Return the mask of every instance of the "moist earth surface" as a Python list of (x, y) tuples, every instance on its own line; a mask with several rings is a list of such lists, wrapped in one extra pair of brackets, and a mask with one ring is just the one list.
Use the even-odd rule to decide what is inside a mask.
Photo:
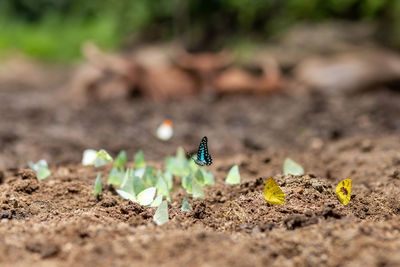
[[(347, 95), (291, 89), (266, 96), (223, 96), (213, 100), (189, 99), (159, 102), (138, 98), (88, 104), (79, 108), (73, 107), (65, 99), (61, 79), (38, 87), (6, 86), (0, 90), (0, 170), (0, 263), (4, 266), (159, 266), (209, 265), (216, 266), (400, 266), (400, 205), (398, 197), (400, 192), (400, 93), (383, 88)], [(148, 163), (161, 169), (166, 156), (174, 154), (179, 145), (194, 153), (203, 135), (208, 137), (208, 149), (214, 161), (208, 169), (214, 172), (216, 184), (205, 188), (205, 200), (188, 199), (192, 212), (181, 212), (181, 204), (185, 194), (182, 188), (172, 191), (172, 201), (168, 205), (170, 222), (158, 227), (152, 220), (156, 208), (144, 207), (119, 197), (114, 188), (103, 181), (102, 192), (98, 198), (93, 196), (94, 181), (98, 171), (107, 176), (112, 166), (97, 168), (80, 166), (82, 153), (86, 148), (105, 149), (114, 156), (124, 148), (131, 162), (135, 153), (142, 148)], [(265, 202), (263, 193), (265, 180), (273, 176), (286, 195), (285, 206), (272, 206)], [(53, 176), (43, 181), (38, 181), (34, 172), (27, 168), (27, 161), (48, 160)], [(353, 179), (351, 202), (346, 206), (340, 204), (335, 194), (336, 185), (345, 178)], [(157, 127), (166, 118), (173, 122), (175, 136), (168, 142), (159, 141), (154, 134)], [(301, 176), (282, 175), (282, 163), (287, 156), (304, 166), (306, 174)], [(235, 164), (239, 165), (242, 180), (240, 185), (231, 186), (224, 183), (228, 171)]]

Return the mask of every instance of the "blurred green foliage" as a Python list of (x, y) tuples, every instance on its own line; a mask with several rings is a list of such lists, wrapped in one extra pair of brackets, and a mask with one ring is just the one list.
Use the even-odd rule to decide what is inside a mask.
[(80, 57), (81, 42), (92, 40), (104, 49), (112, 49), (144, 40), (157, 41), (171, 39), (182, 39), (189, 49), (217, 49), (233, 40), (244, 39), (253, 39), (264, 40), (281, 32), (299, 21), (318, 22), (328, 19), (365, 20), (377, 22), (387, 30), (390, 41), (394, 44), (400, 45), (400, 1), (396, 0), (233, 0), (119, 0), (112, 1), (103, 0), (2, 0), (0, 4), (0, 54), (12, 50), (21, 51), (36, 58), (60, 61), (66, 61)]

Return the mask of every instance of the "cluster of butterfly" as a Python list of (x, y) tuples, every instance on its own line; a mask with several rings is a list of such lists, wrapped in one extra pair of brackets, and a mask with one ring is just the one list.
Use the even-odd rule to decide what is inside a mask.
[[(285, 201), (285, 196), (282, 190), (276, 182), (271, 176), (267, 181), (265, 186), (264, 191), (265, 200), (269, 203), (273, 205), (283, 205)], [(202, 138), (199, 146), (197, 154), (197, 158), (193, 158), (193, 154), (188, 156), (195, 161), (195, 163), (201, 166), (207, 165), (208, 166), (212, 164), (212, 159), (208, 152), (207, 142), (208, 140), (206, 136)], [(351, 189), (352, 179), (346, 179), (341, 181), (338, 185), (336, 189), (336, 193), (340, 202), (345, 205), (349, 204), (351, 197)]]
[[(269, 203), (273, 205), (283, 205), (285, 201), (285, 196), (283, 192), (276, 182), (271, 176), (267, 181), (265, 186), (264, 191), (265, 200)], [(346, 205), (350, 202), (351, 196), (351, 188), (352, 180), (350, 179), (345, 179), (340, 182), (336, 188), (336, 193), (340, 202), (344, 205)]]

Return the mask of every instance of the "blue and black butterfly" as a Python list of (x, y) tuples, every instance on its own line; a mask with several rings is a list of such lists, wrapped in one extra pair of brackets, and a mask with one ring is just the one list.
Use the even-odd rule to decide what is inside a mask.
[(206, 136), (204, 136), (201, 141), (199, 146), (196, 159), (191, 156), (190, 156), (194, 161), (197, 164), (201, 166), (207, 165), (208, 166), (212, 164), (212, 159), (209, 153), (208, 152), (207, 142), (208, 140)]

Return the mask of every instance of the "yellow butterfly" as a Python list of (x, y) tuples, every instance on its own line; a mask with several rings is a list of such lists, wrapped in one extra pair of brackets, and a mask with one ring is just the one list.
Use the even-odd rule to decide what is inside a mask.
[(285, 201), (285, 196), (283, 192), (276, 182), (271, 176), (267, 181), (265, 187), (264, 192), (265, 200), (269, 203), (273, 205), (283, 205)]
[(336, 193), (340, 202), (344, 205), (346, 205), (350, 202), (351, 196), (351, 190), (352, 180), (350, 179), (344, 179), (346, 180), (342, 180), (338, 185), (336, 189)]

